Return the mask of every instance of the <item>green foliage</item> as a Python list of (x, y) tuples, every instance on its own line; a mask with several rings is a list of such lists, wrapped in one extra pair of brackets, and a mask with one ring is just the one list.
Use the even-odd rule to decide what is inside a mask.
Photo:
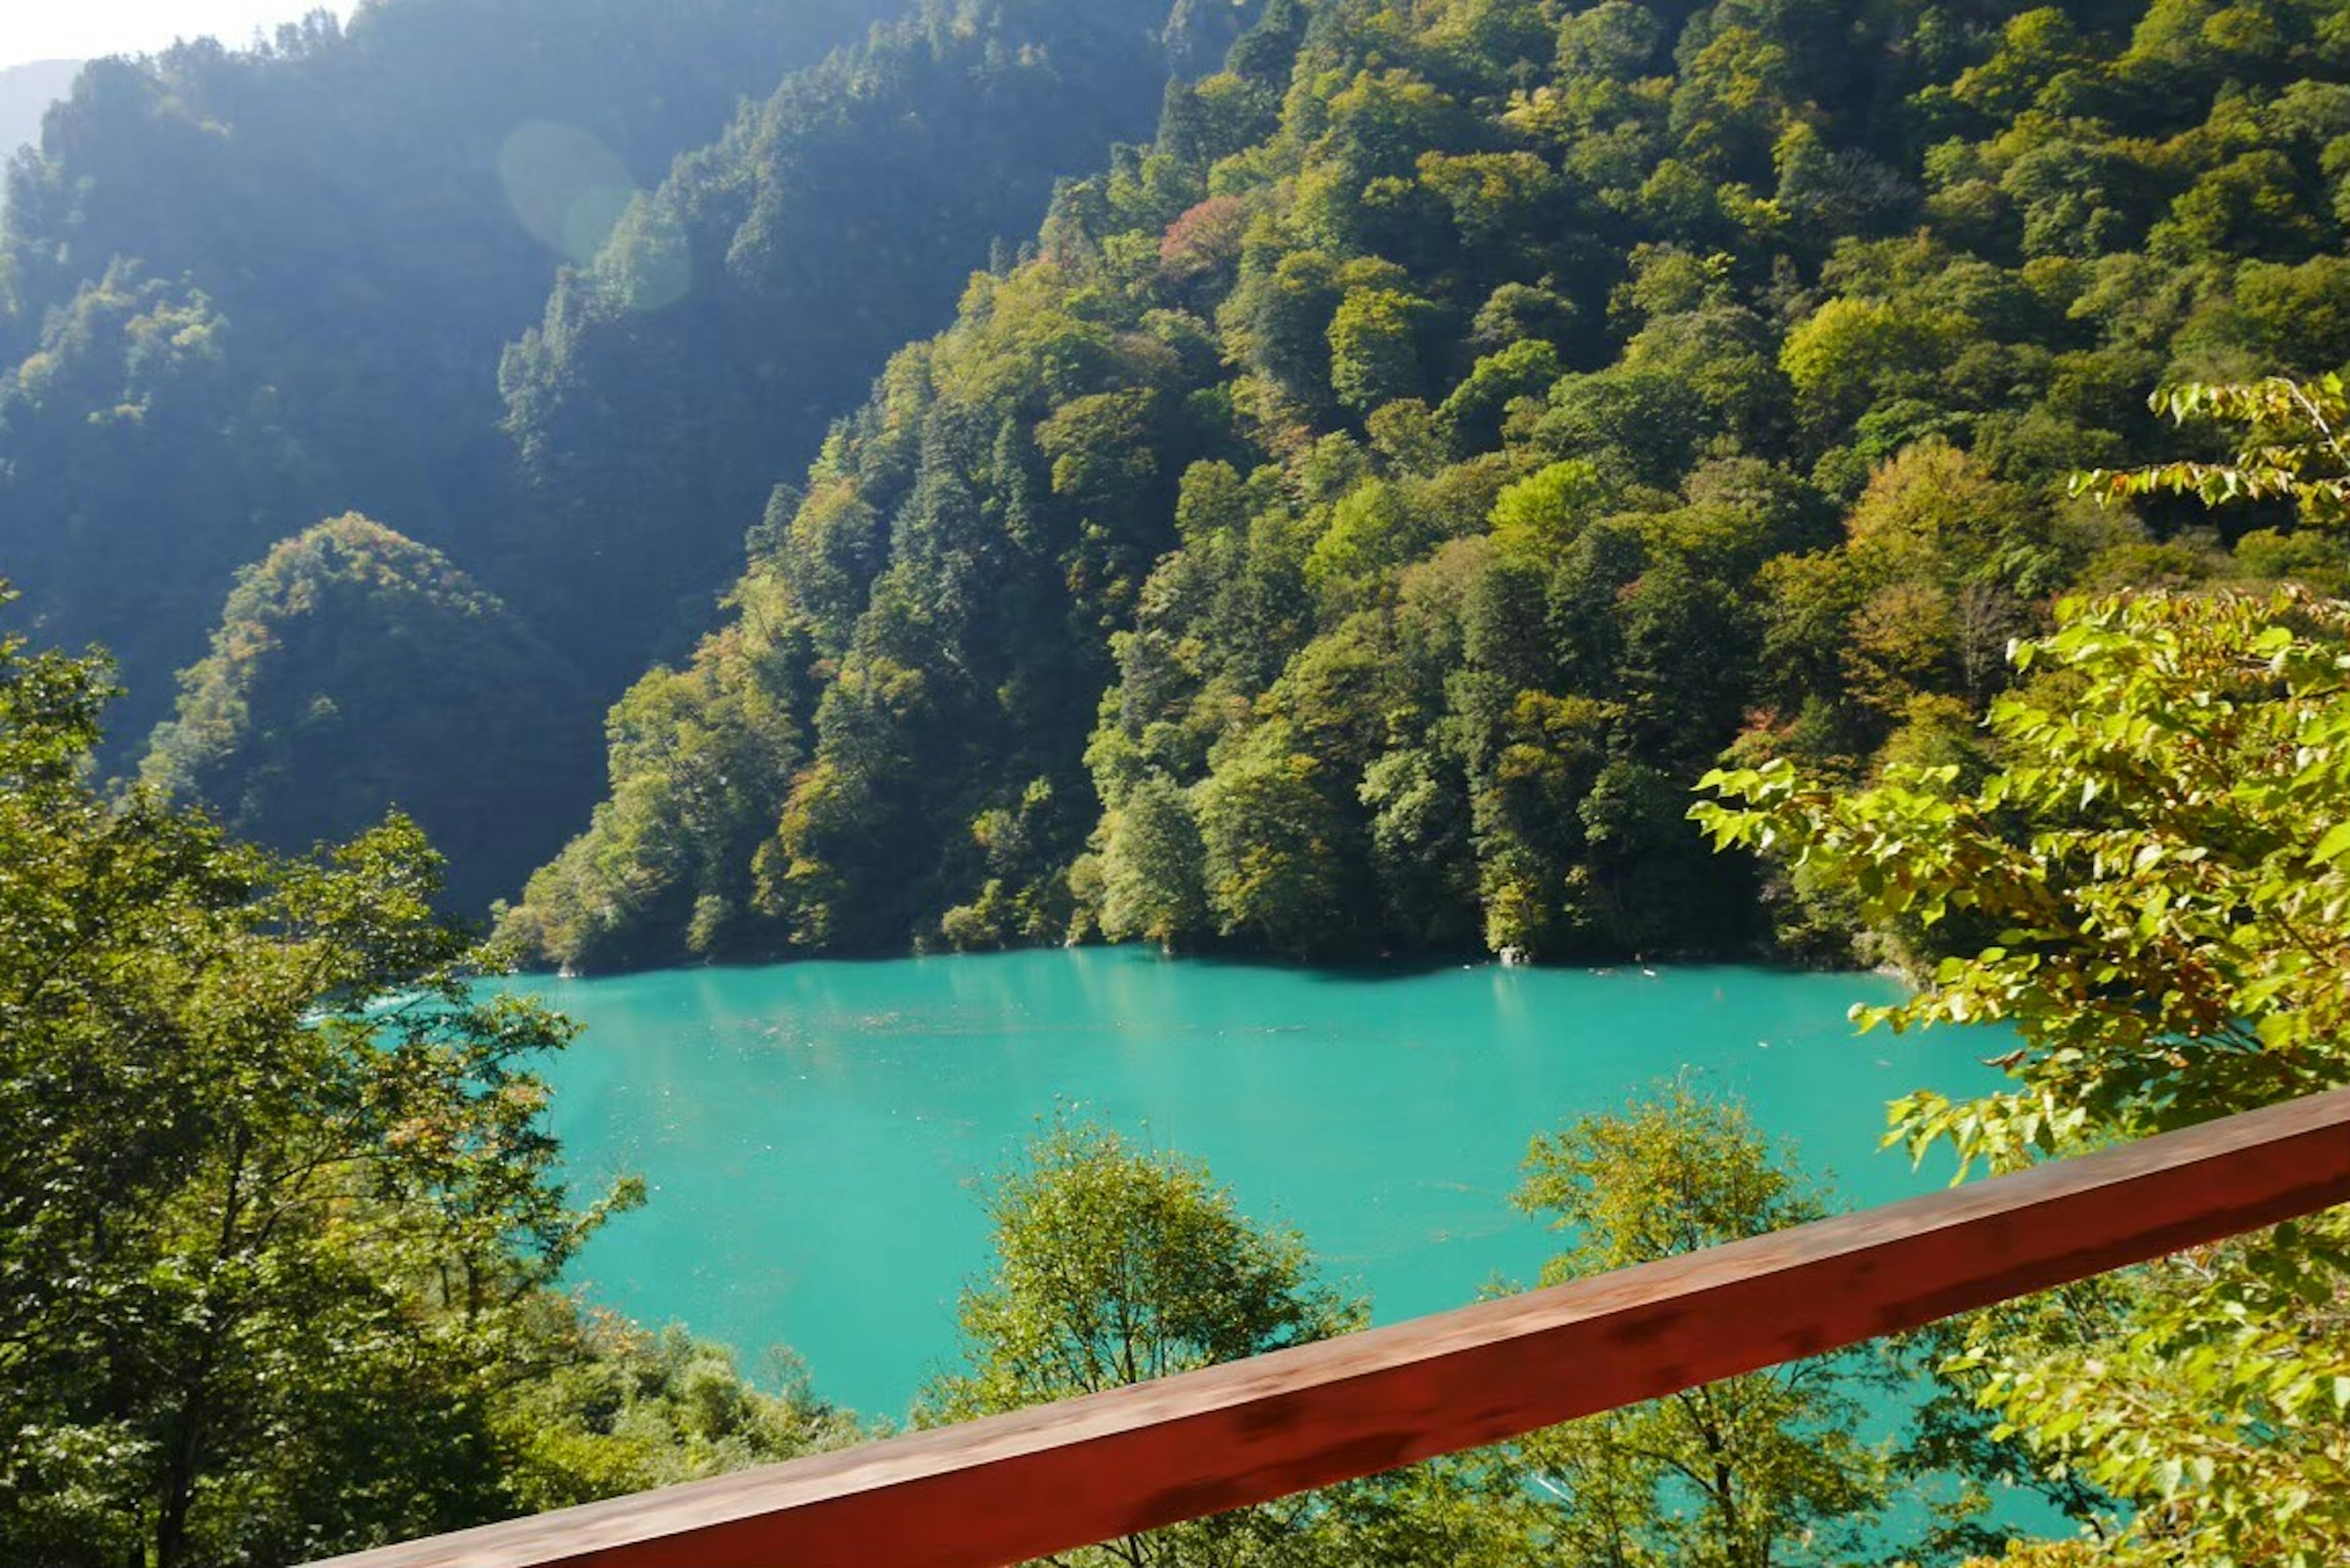
[[(994, 239), (1034, 228), (1057, 179), (1149, 130), (1169, 47), (1199, 49), (1243, 18), (1205, 14), (1162, 37), (1167, 0), (1086, 6), (995, 0), (521, 1), (485, 9), (456, 0), (403, 0), (340, 26), (320, 16), (248, 53), (205, 43), (89, 67), (44, 150), (14, 171), (0, 267), (0, 543), (49, 634), (113, 647), (132, 688), (105, 763), (122, 769), (172, 704), (172, 672), (197, 663), (236, 573), (317, 521), (359, 505), (481, 582), (554, 658), (485, 663), (477, 680), (511, 678), (489, 780), (441, 765), (452, 708), (429, 685), (376, 707), (390, 769), (354, 768), (349, 746), (276, 748), (260, 806), (245, 797), (259, 760), (180, 771), (224, 816), (284, 841), (344, 831), (396, 803), (420, 813), (451, 860), (457, 900), (473, 910), (514, 891), (586, 821), (600, 780), (579, 753), (605, 707), (654, 660), (688, 652), (775, 482), (807, 463), (832, 417), (863, 393), (890, 350), (945, 316)], [(660, 919), (681, 932), (711, 898), (702, 946), (723, 950), (748, 911), (752, 841)], [(872, 567), (837, 531), (816, 553), (854, 615)], [(330, 805), (311, 823), (287, 803)]]
[(1204, 877), (1211, 907), (1225, 933), (1246, 931), (1276, 951), (1303, 955), (1322, 951), (1334, 935), (1327, 922), (1333, 911), (1343, 908), (1342, 891), (1352, 859), (1341, 836), (1347, 819), (1343, 802), (1331, 797), (1324, 767), (1315, 756), (1291, 747), (1286, 731), (1269, 725), (1252, 733), (1243, 751), (1220, 764), (1202, 787), (1200, 815)]
[(872, 1434), (810, 1393), (805, 1371), (789, 1353), (775, 1352), (760, 1371), (771, 1393), (743, 1377), (733, 1351), (671, 1327), (652, 1334), (604, 1314), (565, 1314), (539, 1352), (548, 1369), (524, 1381), (504, 1402), (501, 1420), (515, 1450), (506, 1481), (518, 1511), (533, 1513), (638, 1492), (867, 1440)]
[[(31, 611), (62, 646), (97, 639), (117, 652), (130, 690), (106, 760), (123, 767), (172, 702), (172, 672), (196, 661), (236, 570), (321, 518), (359, 509), (455, 557), (575, 656), (593, 648), (610, 605), (568, 598), (574, 618), (545, 615), (545, 578), (562, 576), (584, 590), (593, 571), (569, 517), (547, 534), (514, 514), (504, 494), (496, 374), (502, 347), (537, 317), (562, 261), (589, 258), (630, 192), (721, 130), (739, 100), (852, 39), (891, 7), (880, 0), (400, 0), (338, 22), (318, 12), (244, 49), (199, 38), (143, 59), (99, 60), (83, 69), (34, 153), (9, 166), (0, 275), (0, 544)], [(724, 559), (702, 562), (697, 593), (723, 580)], [(529, 836), (527, 813), (503, 826)], [(749, 519), (724, 522), (730, 544)]]
[(1118, 0), (1082, 6), (995, 0), (923, 0), (858, 44), (785, 79), (644, 194), (605, 246), (557, 279), (541, 318), (508, 348), (497, 376), (517, 463), (519, 519), (506, 526), (533, 542), (508, 596), (546, 623), (601, 690), (613, 691), (708, 624), (702, 603), (740, 565), (740, 540), (780, 482), (795, 478), (819, 446), (827, 422), (861, 396), (889, 353), (946, 315), (993, 242), (1035, 226), (1061, 175), (1099, 163), (1114, 142), (1147, 134), (1166, 68), (1158, 35), (1168, 0)]
[[(932, 1381), (915, 1412), (922, 1425), (967, 1419), (1115, 1387), (1322, 1339), (1362, 1327), (1367, 1309), (1321, 1282), (1301, 1237), (1289, 1229), (1253, 1225), (1200, 1165), (1139, 1147), (1113, 1131), (1063, 1117), (1030, 1142), (1019, 1163), (988, 1188), (995, 1251), (990, 1271), (963, 1292), (960, 1313), (964, 1366)], [(1537, 1562), (1537, 1521), (1504, 1455), (1440, 1462), (1104, 1543), (1050, 1561), (1146, 1565), (1288, 1565), (1318, 1568), (1378, 1561), (1407, 1568)]]
[[(2015, 1085), (1969, 1102), (1921, 1092), (1896, 1104), (1893, 1137), (1918, 1149), (1947, 1141), (1964, 1161), (2004, 1168), (2334, 1086), (2345, 1075), (2350, 841), (2336, 807), (2350, 780), (2350, 607), (2289, 589), (2262, 595), (2154, 593), (2063, 605), (2054, 634), (2019, 644), (2014, 659), (2032, 683), (1991, 706), (1988, 731), (1999, 767), (1976, 779), (1953, 763), (1893, 766), (1875, 788), (1849, 793), (1806, 779), (1783, 761), (1709, 775), (1717, 797), (1693, 812), (1721, 843), (1750, 846), (1853, 888), (1866, 920), (1908, 933), (1929, 978), (1914, 998), (1866, 1014), (1898, 1028), (1992, 1019), (2012, 1023), (2022, 1043), (2002, 1062)], [(2139, 1270), (2114, 1282), (2100, 1314), (1987, 1319), (1946, 1370), (2051, 1465), (2116, 1496), (2133, 1508), (2112, 1561), (2317, 1563), (2339, 1560), (2350, 1533), (2336, 1478), (2349, 1438), (2344, 1217), (2338, 1212)]]
[(1106, 1129), (1064, 1122), (1036, 1138), (1017, 1167), (991, 1184), (986, 1202), (994, 1237), (994, 1269), (964, 1293), (960, 1316), (969, 1369), (941, 1377), (923, 1398), (924, 1419), (952, 1421), (1122, 1386), (1330, 1336), (1360, 1324), (1363, 1310), (1315, 1282), (1303, 1241), (1293, 1231), (1257, 1230), (1195, 1164), (1135, 1148)]
[(1965, 332), (1965, 325), (1942, 313), (1919, 313), (1888, 302), (1842, 297), (1831, 300), (1788, 335), (1779, 360), (1805, 411), (1817, 422), (1831, 427), (1857, 421), (1871, 406), (1905, 392), (1922, 390), (1944, 369)]
[(1718, 838), (1799, 856), (1854, 885), (1872, 919), (1908, 917), (2002, 934), (1996, 944), (1939, 961), (1929, 990), (1882, 1016), (1902, 1025), (1988, 1018), (2014, 1022), (2032, 1044), (2009, 1064), (2027, 1089), (1959, 1114), (1929, 1101), (1913, 1102), (1904, 1135), (1919, 1143), (1951, 1136), (1964, 1158), (2008, 1167), (2056, 1149), (2094, 1124), (2100, 1136), (2137, 1136), (2323, 1087), (2335, 1073), (2334, 1034), (2336, 978), (2327, 948), (2337, 853), (2349, 839), (2322, 815), (2344, 761), (2333, 750), (2350, 622), (2340, 605), (2288, 590), (2266, 597), (2156, 595), (2066, 603), (2055, 635), (2019, 645), (2015, 661), (2040, 680), (1992, 705), (1989, 742), (2006, 765), (1967, 789), (1951, 765), (1893, 768), (1877, 789), (1846, 796), (1805, 780), (1788, 763), (1710, 774), (1710, 786), (1738, 805), (1702, 805), (1698, 816)]
[(1432, 307), (1425, 301), (1389, 288), (1350, 293), (1335, 312), (1329, 329), (1331, 389), (1342, 403), (1364, 412), (1400, 398), (1416, 396), (1420, 388), (1421, 340), (1427, 336)]
[(580, 1316), (555, 1279), (605, 1213), (641, 1199), (631, 1181), (579, 1209), (562, 1183), (532, 1058), (567, 1042), (572, 1027), (533, 1002), (473, 983), (495, 956), (433, 916), (439, 860), (404, 818), (296, 858), (232, 841), (218, 823), (139, 787), (109, 801), (88, 782), (109, 680), (101, 662), (31, 652), (14, 636), (0, 639), (0, 1557), (70, 1568), (136, 1561), (168, 1568), (296, 1561), (806, 1448), (846, 1428), (802, 1395), (784, 1403), (751, 1394), (707, 1349), (671, 1339), (656, 1353)]
[(2242, 442), (2230, 460), (2217, 462), (2177, 462), (2122, 472), (2095, 470), (2074, 476), (2073, 491), (2113, 502), (2165, 492), (2196, 496), (2209, 505), (2241, 500), (2285, 500), (2314, 524), (2338, 524), (2350, 519), (2350, 448), (2344, 445), (2350, 410), (2340, 375), (2331, 372), (2310, 383), (2275, 376), (2254, 383), (2222, 385), (2187, 383), (2157, 394), (2152, 406), (2179, 425), (2198, 417), (2245, 426)]
[(1497, 498), (1492, 511), (1492, 530), (1496, 548), (1537, 561), (1554, 558), (1573, 545), (1583, 525), (1615, 498), (1592, 463), (1579, 460), (1567, 460), (1548, 465), (1505, 488)]
[(1206, 898), (1200, 882), (1202, 856), (1200, 829), (1190, 803), (1163, 775), (1153, 775), (1129, 788), (1121, 805), (1105, 818), (1100, 864), (1099, 919), (1104, 934), (1113, 940), (1139, 939), (1166, 946), (1206, 919)]
[[(1832, 886), (1707, 856), (1680, 820), (1685, 788), (1722, 756), (1788, 752), (1843, 780), (1946, 744), (2012, 683), (2002, 654), (2067, 588), (2159, 581), (2340, 579), (2341, 554), (2302, 527), (2322, 510), (2264, 498), (2240, 555), (2152, 493), (2101, 512), (2063, 493), (2074, 468), (2125, 470), (2167, 454), (2147, 388), (2274, 369), (2314, 386), (2350, 348), (2334, 298), (2350, 120), (2338, 45), (2308, 6), (2221, 12), (2156, 3), (1964, 16), (1906, 0), (1870, 10), (1601, 5), (1272, 5), (1211, 73), (1164, 95), (1160, 134), (1061, 191), (1030, 254), (975, 278), (951, 328), (902, 352), (761, 531), (733, 620), (658, 702), (679, 743), (630, 737), (599, 822), (522, 903), (510, 928), (567, 962), (1066, 939), (1070, 934), (1305, 955), (1516, 948), (1536, 956), (1747, 952), (1776, 938), (1814, 958), (1855, 957), (1851, 906)], [(766, 758), (691, 835), (688, 870), (660, 812), (719, 735), (718, 753)], [(2280, 425), (2252, 445), (2305, 449), (2307, 431)]]
[[(1864, 1356), (1803, 1360), (1548, 1429), (1523, 1440), (1523, 1460), (1534, 1482), (1556, 1500), (1558, 1544), (1568, 1560), (1632, 1565), (1686, 1563), (1755, 1568), (1781, 1561), (1835, 1561), (1855, 1549), (1893, 1496), (1889, 1462), (1857, 1440), (1863, 1391), (1896, 1381)], [(1755, 1236), (1824, 1217), (1825, 1205), (1735, 1106), (1709, 1101), (1677, 1085), (1615, 1113), (1586, 1116), (1533, 1140), (1516, 1204), (1573, 1236), (1572, 1245), (1544, 1267), (1544, 1283), (1558, 1283)]]
[(565, 774), (592, 766), (594, 736), (579, 728), (578, 679), (502, 605), (437, 553), (352, 514), (286, 540), (239, 576), (207, 659), (183, 674), (178, 716), (157, 730), (141, 776), (164, 794), (213, 804), (238, 836), (293, 852), (356, 834), (392, 804), (452, 851), (463, 874), (448, 888), (452, 905), (475, 914), (529, 873), (533, 845), (506, 836), (507, 822), (564, 811), (577, 795)]
[[(956, 1421), (1093, 1392), (1326, 1337), (1359, 1325), (1363, 1310), (1315, 1282), (1303, 1241), (1294, 1232), (1253, 1228), (1199, 1167), (1139, 1149), (1099, 1127), (1062, 1122), (1033, 1142), (1020, 1165), (992, 1186), (987, 1204), (994, 1235), (993, 1269), (964, 1293), (960, 1315), (967, 1369), (941, 1376), (925, 1394), (916, 1414), (923, 1424)], [(1255, 1561), (1303, 1523), (1302, 1503), (1244, 1510), (1076, 1553), (1076, 1559), (1143, 1564)]]

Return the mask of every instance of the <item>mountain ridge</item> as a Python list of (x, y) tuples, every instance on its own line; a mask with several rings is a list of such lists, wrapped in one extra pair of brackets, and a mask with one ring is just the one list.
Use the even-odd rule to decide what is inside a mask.
[(67, 96), (84, 62), (69, 59), (47, 59), (0, 67), (0, 161), (13, 155), (16, 150), (39, 140), (42, 119), (49, 106)]

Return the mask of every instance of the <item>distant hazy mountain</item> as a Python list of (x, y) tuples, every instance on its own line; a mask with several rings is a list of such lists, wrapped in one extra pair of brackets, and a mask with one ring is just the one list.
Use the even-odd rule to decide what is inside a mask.
[(51, 103), (66, 95), (82, 62), (71, 60), (44, 60), (0, 69), (0, 161), (19, 147), (38, 138), (43, 113)]

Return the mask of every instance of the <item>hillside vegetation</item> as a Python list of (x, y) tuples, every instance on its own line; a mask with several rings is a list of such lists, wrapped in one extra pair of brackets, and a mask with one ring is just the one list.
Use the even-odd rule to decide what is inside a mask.
[[(527, 227), (514, 200), (608, 205), (721, 130), (738, 101), (856, 36), (884, 8), (879, 0), (392, 0), (362, 7), (346, 27), (322, 11), (251, 51), (198, 39), (149, 59), (100, 59), (82, 70), (36, 153), (11, 164), (0, 258), (0, 567), (19, 586), (37, 634), (67, 646), (102, 641), (118, 659), (130, 694), (112, 720), (111, 753), (125, 762), (171, 706), (172, 671), (197, 660), (237, 570), (311, 524), (354, 509), (478, 565), (473, 539), (497, 511), (505, 462), (494, 371), (503, 345), (534, 319), (566, 254)], [(531, 127), (567, 130), (573, 159), (533, 158)]]
[(356, 514), (324, 523), (280, 545), (241, 577), (207, 658), (184, 673), (177, 719), (159, 728), (142, 774), (164, 794), (211, 802), (230, 830), (291, 853), (357, 836), (381, 819), (388, 805), (415, 819), (459, 870), (450, 892), (460, 908), (481, 909), (527, 871), (528, 843), (504, 826), (564, 810), (575, 796), (577, 777), (595, 765), (592, 739), (563, 722), (581, 702), (577, 679), (505, 606), (438, 553)]
[(500, 375), (520, 492), (494, 537), (522, 554), (510, 578), (611, 697), (660, 652), (684, 653), (710, 622), (712, 595), (741, 570), (744, 537), (778, 483), (797, 476), (837, 414), (854, 404), (893, 350), (950, 319), (963, 283), (996, 242), (1031, 231), (1059, 178), (1090, 171), (1116, 140), (1149, 134), (1167, 73), (1168, 0), (924, 0), (912, 16), (785, 83), (765, 103), (746, 108), (716, 142), (681, 160), (669, 178), (623, 219), (593, 265), (563, 275), (539, 324), (507, 350)]
[[(593, 1311), (581, 1249), (646, 1183), (574, 1188), (536, 1066), (575, 1026), (490, 979), (525, 957), (580, 967), (1094, 939), (1286, 956), (1777, 954), (1898, 961), (1918, 983), (1863, 1023), (2007, 1026), (1996, 1088), (1894, 1101), (1895, 1141), (2002, 1172), (2323, 1092), (2350, 1078), (2350, 10), (2335, 0), (376, 0), (242, 53), (206, 44), (89, 67), (10, 171), (0, 250), (0, 575), (22, 577), (38, 639), (0, 632), (0, 1562), (51, 1568), (264, 1568), (826, 1449), (871, 1435), (784, 1353), (753, 1383), (727, 1349)], [(1924, 1565), (2350, 1563), (2350, 1208), (2338, 1208), (1825, 1359), (1798, 1360), (1448, 1459), (1070, 1554), (1082, 1564), (1773, 1564), (1895, 1552)], [(995, 1248), (956, 1303), (962, 1349), (909, 1414), (931, 1426), (1325, 1338), (1367, 1321), (1286, 1224), (1253, 1221), (1201, 1165), (1064, 1106), (981, 1194)], [(1535, 1134), (1514, 1206), (1562, 1233), (1555, 1282), (1784, 1229), (1837, 1206), (1742, 1113), (1680, 1084)], [(2037, 1493), (2069, 1518), (2069, 1539), (2011, 1540), (1995, 1489)], [(536, 869), (486, 944), (462, 921)]]
[[(42, 638), (109, 649), (128, 689), (101, 758), (122, 771), (171, 710), (173, 673), (201, 659), (239, 574), (319, 521), (356, 511), (435, 551), (496, 596), (550, 655), (506, 695), (536, 791), (481, 789), (433, 827), (452, 858), (452, 895), (477, 914), (578, 829), (598, 791), (593, 752), (607, 706), (657, 655), (691, 648), (776, 481), (799, 472), (895, 348), (949, 319), (964, 280), (998, 239), (1032, 231), (1058, 176), (1083, 172), (1154, 122), (1170, 57), (1217, 58), (1246, 9), (1134, 0), (1083, 6), (1011, 0), (698, 0), (694, 3), (384, 0), (339, 27), (322, 15), (252, 52), (187, 44), (151, 60), (99, 62), (83, 73), (40, 149), (15, 165), (0, 270), (0, 570), (18, 583)], [(388, 767), (322, 773), (323, 753), (276, 756), (217, 745), (201, 770), (161, 759), (150, 769), (272, 842), (307, 842), (317, 816), (295, 802), (334, 797), (336, 821), (397, 804), (391, 783), (473, 768), (476, 717), (392, 683), (380, 691)], [(165, 750), (219, 718), (182, 707)]]
[(13, 154), (15, 151), (39, 139), (42, 119), (50, 104), (65, 97), (81, 64), (78, 60), (39, 60), (0, 69), (0, 154)]
[[(440, 863), (413, 823), (395, 818), (318, 852), (283, 857), (235, 840), (218, 821), (137, 788), (102, 794), (88, 766), (109, 691), (102, 663), (29, 649), (11, 628), (0, 639), (0, 1561), (45, 1568), (267, 1568), (835, 1446), (864, 1434), (779, 1366), (754, 1389), (728, 1351), (674, 1331), (655, 1337), (587, 1307), (559, 1281), (562, 1268), (606, 1216), (642, 1200), (639, 1180), (574, 1192), (542, 1120), (548, 1091), (533, 1068), (576, 1031), (536, 1004), (475, 985), (489, 954), (432, 914)], [(400, 554), (348, 522), (304, 545), (318, 555)]]
[(1683, 820), (1690, 786), (1724, 752), (1785, 754), (1852, 780), (1892, 759), (1969, 763), (1973, 719), (2012, 675), (2002, 655), (2062, 587), (2289, 576), (2338, 586), (2343, 547), (2255, 506), (2214, 535), (2196, 512), (2101, 510), (2064, 498), (2068, 471), (2195, 452), (2214, 435), (2158, 424), (2147, 396), (2167, 381), (2328, 369), (2350, 358), (2350, 28), (2337, 6), (2252, 0), (2043, 6), (1503, 0), (1274, 0), (1219, 71), (1170, 95), (1158, 138), (1058, 195), (1032, 255), (975, 277), (950, 329), (901, 353), (759, 530), (726, 625), (613, 710), (610, 798), (506, 919), (549, 960), (583, 964), (1107, 937), (1299, 954), (1493, 949), (1536, 954), (1742, 950), (1773, 934), (1805, 951), (1843, 952), (1848, 924), (1831, 899), (1766, 903), (1748, 862), (1711, 858)]

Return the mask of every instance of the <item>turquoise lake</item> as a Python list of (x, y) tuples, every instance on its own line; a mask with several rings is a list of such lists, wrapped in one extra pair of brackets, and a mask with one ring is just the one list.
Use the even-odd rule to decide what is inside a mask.
[(651, 1201), (596, 1237), (574, 1273), (591, 1299), (651, 1324), (676, 1322), (738, 1347), (750, 1369), (766, 1346), (787, 1344), (805, 1356), (819, 1394), (868, 1414), (900, 1416), (921, 1381), (952, 1356), (957, 1291), (985, 1262), (986, 1231), (975, 1194), (1061, 1105), (1207, 1162), (1251, 1217), (1296, 1224), (1330, 1276), (1371, 1297), (1380, 1322), (1465, 1303), (1495, 1279), (1531, 1282), (1555, 1239), (1507, 1204), (1530, 1136), (1681, 1072), (1705, 1089), (1734, 1095), (1855, 1208), (1926, 1190), (1949, 1176), (1877, 1147), (1887, 1099), (1920, 1085), (1972, 1090), (1996, 1076), (1978, 1061), (2000, 1043), (1981, 1033), (1855, 1034), (1846, 1008), (1898, 995), (1887, 979), (1725, 967), (1323, 971), (1164, 958), (1128, 949), (671, 971), (608, 980), (532, 980), (526, 986), (588, 1026), (579, 1043), (547, 1069), (569, 1168), (583, 1188), (624, 1171), (645, 1177)]

